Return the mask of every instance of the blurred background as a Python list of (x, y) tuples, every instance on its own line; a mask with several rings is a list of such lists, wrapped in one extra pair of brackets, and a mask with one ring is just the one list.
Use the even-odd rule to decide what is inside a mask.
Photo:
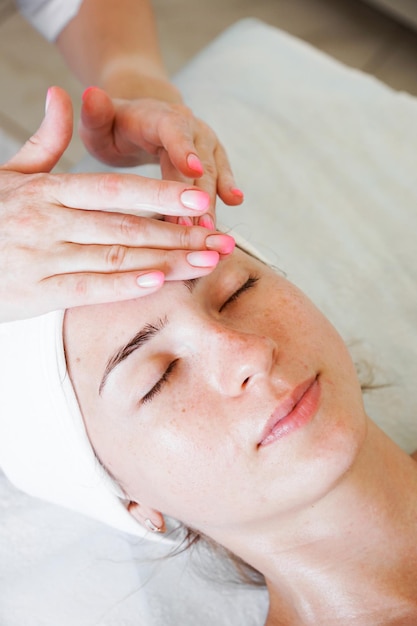
[[(243, 17), (255, 17), (297, 36), (346, 64), (372, 74), (394, 88), (417, 95), (417, 0), (153, 0), (164, 60), (171, 75), (228, 26)], [(59, 84), (72, 95), (77, 116), (82, 89), (66, 68), (53, 44), (48, 43), (17, 13), (13, 0), (0, 0), (0, 128), (10, 149), (22, 144), (34, 132), (43, 116), (45, 96), (49, 85)], [(71, 145), (56, 171), (66, 171), (81, 159), (85, 153), (76, 131)]]

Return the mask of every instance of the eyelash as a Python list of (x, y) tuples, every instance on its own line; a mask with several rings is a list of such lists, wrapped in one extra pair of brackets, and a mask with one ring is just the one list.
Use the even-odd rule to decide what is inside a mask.
[[(148, 393), (144, 395), (141, 401), (142, 405), (151, 402), (156, 395), (159, 394), (163, 386), (169, 379), (179, 360), (177, 359), (171, 362), (161, 377)], [(226, 301), (220, 308), (218, 312), (222, 312), (226, 307), (239, 298), (242, 294), (255, 286), (259, 279), (259, 277), (254, 275), (250, 275), (243, 285), (236, 290)]]
[(151, 401), (161, 390), (163, 386), (168, 380), (170, 376), (178, 362), (178, 359), (171, 362), (167, 368), (164, 373), (154, 386), (153, 386), (151, 390), (144, 395), (142, 399), (142, 403), (145, 404)]
[(250, 289), (255, 286), (259, 279), (259, 277), (251, 274), (242, 286), (237, 289), (226, 301), (220, 308), (218, 312), (221, 312), (230, 304), (236, 300), (246, 291)]

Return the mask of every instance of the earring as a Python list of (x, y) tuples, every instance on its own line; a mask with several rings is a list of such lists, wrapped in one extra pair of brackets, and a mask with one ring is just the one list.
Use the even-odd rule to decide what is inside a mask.
[(149, 530), (155, 533), (160, 533), (162, 532), (162, 528), (157, 526), (153, 523), (151, 519), (147, 518), (146, 520), (145, 518), (145, 525), (148, 529)]

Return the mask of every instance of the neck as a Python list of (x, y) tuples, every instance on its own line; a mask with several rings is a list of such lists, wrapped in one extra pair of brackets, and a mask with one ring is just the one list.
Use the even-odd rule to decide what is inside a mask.
[(330, 492), (312, 507), (277, 521), (275, 527), (263, 535), (262, 549), (255, 535), (246, 537), (238, 546), (235, 539), (226, 546), (265, 575), (270, 595), (270, 609), (267, 626), (275, 626), (347, 623), (357, 626), (373, 624), (417, 624), (417, 464), (371, 423), (367, 440), (353, 466)]

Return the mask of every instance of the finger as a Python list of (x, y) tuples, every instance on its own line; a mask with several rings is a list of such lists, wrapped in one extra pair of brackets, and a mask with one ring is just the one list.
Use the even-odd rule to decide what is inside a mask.
[(49, 305), (48, 310), (61, 309), (133, 299), (149, 295), (159, 290), (164, 283), (165, 278), (163, 273), (157, 270), (141, 272), (131, 272), (111, 274), (97, 274), (91, 273), (65, 274), (51, 277), (43, 282), (44, 299)]
[(73, 126), (73, 119), (72, 105), (69, 95), (62, 89), (58, 87), (52, 87), (48, 90), (45, 116), (41, 125), (35, 134), (30, 138), (16, 155), (5, 164), (4, 168), (26, 174), (42, 172), (49, 172), (56, 164), (68, 146), (72, 136)]
[(51, 194), (53, 191), (56, 203), (71, 208), (80, 208), (88, 210), (97, 210), (119, 212), (141, 213), (145, 212), (172, 215), (187, 215), (194, 216), (203, 214), (209, 206), (210, 199), (206, 193), (196, 187), (190, 187), (183, 183), (157, 180), (143, 177), (133, 174), (121, 174), (112, 172), (95, 174), (66, 174), (54, 176), (51, 182)]
[[(184, 115), (177, 123), (176, 128), (168, 118), (163, 119), (160, 124), (160, 130), (162, 142), (167, 153), (172, 167), (185, 176), (200, 179), (205, 175), (208, 182), (201, 184), (201, 180), (195, 180), (195, 184), (212, 194), (211, 183), (213, 188), (227, 204), (239, 204), (243, 199), (243, 193), (237, 188), (226, 152), (213, 130), (206, 124), (193, 116), (190, 110), (188, 118)], [(163, 176), (168, 179), (168, 174)], [(166, 167), (170, 167), (167, 162)]]
[(185, 178), (198, 178), (204, 174), (204, 165), (199, 155), (191, 130), (185, 124), (182, 120), (183, 129), (177, 128), (171, 131), (171, 135), (169, 140), (163, 142), (164, 149), (168, 154), (173, 166), (177, 172), (181, 173)]
[(211, 223), (216, 221), (215, 207), (217, 196), (224, 202), (229, 205), (235, 206), (243, 203), (243, 194), (239, 188), (237, 188), (227, 155), (222, 145), (218, 141), (213, 152), (211, 145), (206, 143), (206, 137), (204, 137), (196, 142), (199, 153), (202, 157), (204, 169), (204, 174), (200, 178), (195, 180), (196, 186), (210, 194), (211, 200), (207, 215), (196, 219), (195, 223), (212, 228)]
[[(180, 222), (179, 223), (180, 218), (177, 216), (173, 216), (167, 215), (163, 218), (165, 222), (175, 224), (179, 224)], [(189, 225), (193, 225), (193, 222), (191, 218), (191, 224)], [(183, 225), (185, 225), (184, 223)]]
[[(159, 289), (164, 282), (164, 274), (158, 270), (150, 270), (104, 274), (88, 273), (64, 274), (51, 277), (43, 281), (44, 296), (45, 300), (50, 305), (48, 310), (69, 308), (71, 307), (119, 301), (137, 298), (153, 293)], [(169, 275), (165, 277), (166, 280), (186, 280), (206, 275), (213, 271), (215, 264), (205, 267), (199, 267), (191, 268), (187, 267), (183, 273), (177, 265)]]
[[(182, 216), (164, 215), (164, 221), (169, 223), (182, 225), (183, 226), (189, 226), (198, 225), (211, 230), (215, 230), (215, 213), (216, 197), (214, 192), (214, 196), (210, 196), (210, 199), (207, 210), (202, 216)], [(172, 181), (175, 177), (175, 171), (172, 165), (164, 168), (165, 175)], [(196, 180), (196, 186), (201, 185), (211, 188), (214, 186), (206, 183), (205, 177), (201, 180)]]
[[(188, 181), (190, 185), (193, 184), (199, 188), (203, 187), (202, 191), (211, 192), (210, 199), (207, 210), (211, 215), (215, 215), (215, 204), (216, 200), (215, 189), (216, 189), (215, 184), (210, 184), (209, 179), (207, 176), (199, 179), (188, 179), (180, 172), (174, 166), (170, 159), (170, 155), (164, 150), (160, 153), (160, 162), (161, 172), (164, 179), (174, 181)], [(168, 222), (179, 224), (186, 226), (198, 225), (205, 226), (205, 224), (201, 223), (199, 215), (195, 217), (185, 216), (177, 216), (165, 215), (164, 220)], [(211, 228), (214, 229), (214, 219), (210, 217)]]
[[(49, 276), (53, 267), (53, 274), (61, 274), (85, 272), (92, 273), (107, 273), (111, 274), (136, 270), (144, 271), (153, 269), (157, 269), (163, 272), (167, 280), (175, 280), (193, 278), (199, 276), (202, 269), (213, 268), (217, 265), (220, 256), (218, 251), (208, 250), (159, 250), (147, 248), (129, 248), (121, 245), (105, 246), (82, 246), (73, 244), (66, 247), (65, 254), (51, 253), (46, 261), (45, 272), (49, 270)], [(228, 237), (223, 234), (218, 237)]]
[(218, 174), (217, 183), (217, 193), (224, 203), (233, 206), (241, 204), (244, 198), (243, 192), (237, 187), (233, 173), (226, 152), (221, 144), (219, 143), (215, 152), (214, 157)]
[(79, 133), (85, 145), (90, 151), (94, 151), (96, 155), (104, 154), (109, 148), (114, 149), (113, 127), (115, 112), (114, 106), (112, 100), (107, 93), (100, 89), (95, 87), (89, 87), (84, 92), (82, 96), (82, 104), (80, 116)]
[(171, 224), (160, 220), (114, 213), (90, 212), (79, 210), (66, 210), (65, 219), (59, 223), (59, 232), (56, 237), (63, 241), (78, 244), (94, 244), (109, 245), (116, 244), (139, 248), (143, 247), (156, 249), (175, 250), (203, 250), (208, 247), (212, 249), (217, 249), (220, 253), (224, 253), (225, 245), (221, 237), (226, 237), (225, 242), (234, 240), (230, 236), (217, 233), (217, 240), (212, 239), (215, 232), (214, 226), (211, 233), (207, 233), (207, 227), (192, 227), (191, 217), (178, 218), (191, 221), (185, 225)]
[[(119, 109), (115, 111), (116, 119), (120, 120), (124, 117), (129, 120), (129, 127), (125, 124), (118, 127), (115, 140), (121, 152), (127, 155), (135, 152), (134, 148), (140, 147), (150, 154), (157, 156), (164, 151), (168, 153), (173, 165), (174, 170), (187, 178), (199, 178), (203, 173), (203, 165), (198, 155), (195, 140), (199, 133), (207, 133), (206, 142), (211, 141), (213, 151), (217, 142), (215, 135), (212, 130), (194, 117), (190, 109), (184, 105), (167, 103), (157, 101), (150, 107), (152, 100), (145, 99), (128, 104), (119, 104)], [(200, 132), (200, 126), (204, 127)]]
[(215, 221), (213, 217), (209, 214), (208, 213), (198, 219), (198, 225), (205, 228), (209, 230), (211, 230), (215, 229)]
[[(196, 187), (209, 194), (210, 202), (206, 212), (214, 223), (215, 219), (215, 209), (218, 185), (218, 175), (217, 163), (215, 157), (214, 145), (211, 141), (211, 135), (199, 139), (198, 143), (199, 153), (202, 157), (203, 167), (203, 174), (199, 178), (192, 179)], [(171, 154), (163, 151), (160, 158), (161, 171), (164, 179), (171, 180), (180, 180), (184, 179), (184, 175), (177, 170), (175, 165), (171, 158)], [(198, 215), (193, 223), (201, 223)]]
[(170, 154), (164, 149), (159, 152), (159, 161), (161, 172), (163, 179), (172, 181), (181, 182), (191, 186), (195, 184), (195, 176), (190, 177), (186, 176), (181, 172), (176, 167), (171, 160)]
[(173, 166), (177, 171), (188, 177), (199, 178), (204, 174), (207, 158), (214, 154), (218, 141), (216, 135), (208, 125), (193, 116), (192, 112), (185, 107), (178, 108), (177, 117), (173, 119), (174, 113), (161, 119), (158, 128), (163, 146), (168, 153)]

